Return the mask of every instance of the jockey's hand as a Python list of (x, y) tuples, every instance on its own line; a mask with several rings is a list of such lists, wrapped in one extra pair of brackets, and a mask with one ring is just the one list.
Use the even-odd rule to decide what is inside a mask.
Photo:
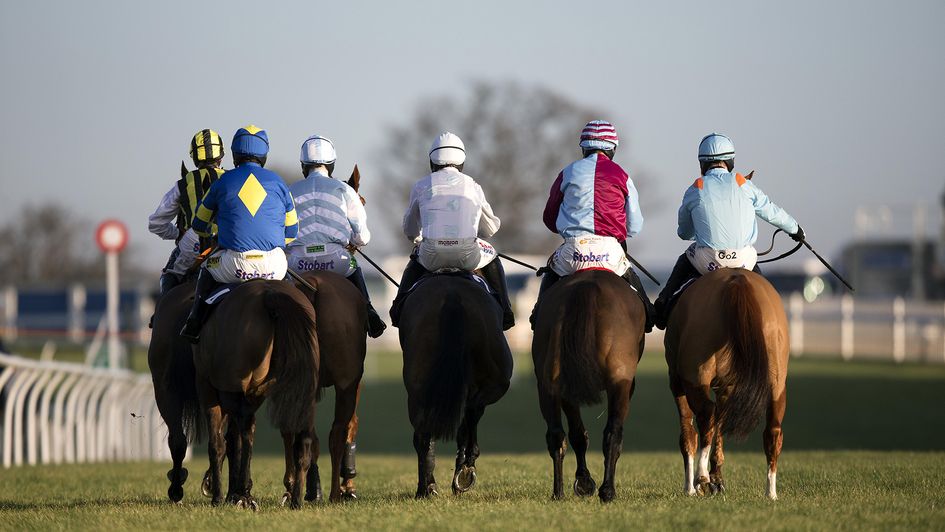
[(805, 235), (804, 231), (801, 226), (798, 225), (798, 229), (795, 233), (788, 235), (796, 242), (805, 242)]
[(353, 254), (357, 251), (358, 247), (354, 245), (349, 243), (349, 244), (345, 246), (345, 248), (348, 252)]

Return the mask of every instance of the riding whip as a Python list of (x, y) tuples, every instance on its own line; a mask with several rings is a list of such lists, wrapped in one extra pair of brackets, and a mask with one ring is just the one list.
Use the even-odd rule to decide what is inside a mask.
[(530, 269), (534, 271), (538, 271), (538, 268), (509, 256), (502, 253), (497, 253), (497, 256), (504, 259)]
[(852, 292), (855, 292), (855, 289), (823, 258), (818, 254), (806, 240), (802, 241), (804, 246), (808, 248), (823, 265), (838, 279)]
[(318, 290), (306, 280), (297, 273), (291, 269), (287, 269), (287, 274), (293, 278), (296, 281), (304, 286), (310, 290), (314, 293), (318, 293)]
[(635, 266), (650, 279), (659, 286), (662, 284), (649, 272), (637, 261), (628, 253), (625, 252), (626, 257), (628, 258), (631, 263)]
[(355, 248), (355, 252), (359, 253), (363, 257), (380, 273), (388, 280), (397, 287), (400, 287), (399, 283), (397, 282), (388, 274), (376, 263), (366, 255), (359, 249)]

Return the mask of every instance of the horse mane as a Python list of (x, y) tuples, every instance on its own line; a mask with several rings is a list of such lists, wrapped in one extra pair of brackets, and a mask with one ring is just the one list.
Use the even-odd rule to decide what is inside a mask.
[(600, 288), (596, 283), (582, 283), (573, 285), (564, 302), (565, 315), (562, 321), (571, 325), (560, 328), (561, 336), (559, 359), (560, 369), (559, 375), (561, 396), (573, 405), (590, 405), (599, 403), (604, 384), (597, 358), (598, 347), (595, 327), (596, 321), (593, 316), (597, 311), (596, 302), (599, 298)]
[(760, 306), (747, 275), (731, 275), (722, 291), (723, 308), (727, 311), (731, 359), (731, 395), (719, 406), (719, 421), (723, 434), (730, 435), (737, 440), (744, 439), (756, 426), (767, 405), (771, 392), (771, 383), (769, 377), (769, 360)]

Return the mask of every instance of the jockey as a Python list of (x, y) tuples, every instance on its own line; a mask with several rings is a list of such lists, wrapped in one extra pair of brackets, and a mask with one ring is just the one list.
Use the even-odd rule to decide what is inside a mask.
[(477, 237), (490, 238), (500, 228), (500, 219), (495, 215), (480, 186), (470, 177), (461, 172), (466, 158), (465, 146), (457, 135), (446, 131), (433, 142), (429, 153), (431, 173), (416, 183), (411, 192), (408, 207), (403, 220), (403, 231), (408, 239), (419, 244), (411, 255), (390, 311), (393, 325), (398, 326), (401, 306), (406, 293), (427, 272), (450, 268), (471, 271), (479, 269), (484, 279), (497, 294), (503, 311), (503, 330), (507, 330), (515, 324), (508, 296), (504, 270), (494, 248), (488, 242)]
[(703, 138), (699, 146), (698, 156), (702, 175), (686, 190), (678, 214), (678, 236), (685, 240), (696, 240), (678, 259), (670, 276), (655, 303), (657, 314), (657, 326), (662, 329), (666, 326), (673, 296), (690, 280), (720, 268), (743, 268), (760, 272), (756, 265), (757, 253), (753, 246), (757, 238), (757, 216), (786, 232), (798, 243), (805, 239), (804, 232), (792, 216), (774, 203), (753, 183), (738, 173), (734, 173), (735, 148), (731, 139), (724, 135), (713, 133)]
[(149, 219), (149, 231), (166, 240), (174, 240), (177, 245), (171, 254), (160, 278), (160, 295), (164, 295), (172, 288), (182, 282), (183, 277), (195, 262), (200, 252), (210, 246), (209, 239), (199, 239), (191, 227), (191, 221), (198, 205), (205, 193), (224, 171), (220, 166), (225, 153), (222, 139), (216, 131), (205, 129), (195, 133), (190, 146), (190, 156), (196, 166), (195, 170), (185, 173), (163, 197), (159, 205)]
[(219, 249), (210, 256), (202, 266), (198, 277), (194, 305), (180, 335), (196, 344), (207, 306), (205, 300), (218, 283), (239, 283), (254, 279), (270, 279), (281, 280), (286, 276), (287, 262), (282, 247), (294, 240), (298, 232), (298, 221), (292, 196), (281, 178), (275, 173), (263, 168), (270, 147), (266, 131), (251, 125), (237, 130), (231, 144), (235, 168), (225, 173), (212, 185), (199, 205), (192, 223), (197, 234), (204, 237), (209, 236), (211, 221), (215, 219), (219, 231), (218, 235)]
[(642, 228), (643, 220), (637, 191), (631, 178), (613, 159), (619, 140), (615, 127), (607, 121), (595, 120), (585, 125), (579, 142), (584, 158), (570, 164), (559, 173), (551, 188), (543, 216), (544, 223), (551, 231), (560, 234), (565, 241), (550, 257), (548, 270), (543, 274), (539, 294), (539, 305), (543, 293), (560, 278), (584, 269), (595, 268), (607, 269), (624, 278), (637, 293), (646, 309), (645, 331), (652, 330), (652, 306), (637, 275), (626, 256), (626, 239), (636, 236)]
[(289, 189), (294, 198), (299, 216), (299, 227), (298, 238), (286, 249), (289, 256), (289, 268), (300, 273), (317, 270), (329, 270), (344, 276), (355, 285), (367, 301), (368, 315), (368, 333), (373, 338), (378, 338), (387, 327), (371, 304), (362, 272), (353, 255), (353, 249), (367, 245), (371, 237), (366, 221), (366, 212), (357, 192), (345, 182), (333, 179), (332, 175), (336, 159), (336, 152), (330, 139), (313, 134), (302, 144), (300, 160), (304, 179), (293, 184)]

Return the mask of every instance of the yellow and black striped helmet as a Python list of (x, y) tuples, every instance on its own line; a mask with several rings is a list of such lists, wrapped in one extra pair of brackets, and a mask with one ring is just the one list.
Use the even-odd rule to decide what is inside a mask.
[(190, 149), (190, 155), (195, 164), (199, 165), (206, 162), (215, 161), (222, 159), (225, 153), (222, 139), (218, 133), (210, 129), (203, 129), (195, 134), (191, 142)]

